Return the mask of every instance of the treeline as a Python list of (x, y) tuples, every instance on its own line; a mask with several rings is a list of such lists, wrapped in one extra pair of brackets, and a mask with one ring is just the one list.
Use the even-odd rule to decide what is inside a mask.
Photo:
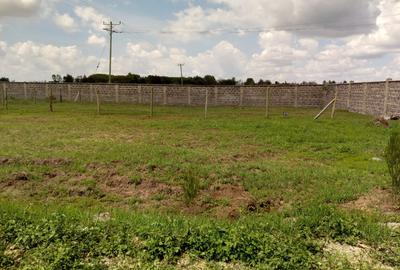
[[(181, 84), (181, 78), (179, 77), (160, 76), (156, 75), (142, 76), (135, 74), (130, 73), (126, 75), (113, 75), (111, 79), (112, 83), (117, 83), (124, 84), (122, 83), (141, 84)], [(221, 79), (217, 80), (213, 75), (207, 75), (203, 77), (198, 76), (192, 77), (182, 77), (183, 84), (188, 85), (235, 85), (242, 83), (235, 78), (227, 79)], [(106, 74), (93, 74), (89, 76), (82, 76), (74, 77), (69, 74), (63, 77), (62, 82), (69, 83), (75, 82), (78, 83), (107, 83), (109, 80), (109, 76)], [(59, 82), (60, 81), (54, 80), (54, 76), (59, 79), (58, 75), (53, 75), (53, 81)], [(252, 81), (247, 80), (252, 84), (257, 84), (251, 79)], [(264, 84), (263, 79), (259, 82)], [(268, 81), (269, 85), (271, 83)]]
[[(235, 78), (227, 79), (221, 79), (217, 80), (213, 75), (207, 75), (203, 77), (198, 76), (192, 77), (183, 77), (183, 84), (188, 85), (254, 85), (291, 84), (295, 84), (293, 83), (284, 82), (282, 83), (277, 81), (273, 83), (269, 80), (260, 79), (257, 83), (253, 78), (249, 78), (244, 82)], [(143, 84), (181, 84), (181, 78), (179, 77), (160, 76), (156, 75), (142, 76), (135, 74), (130, 73), (126, 75), (113, 75), (111, 79), (112, 83), (117, 83), (124, 84), (122, 83)], [(74, 78), (73, 76), (69, 74), (63, 77), (59, 75), (53, 75), (52, 78), (54, 82), (74, 83), (108, 83), (109, 77), (107, 74), (93, 74), (89, 76), (79, 76)], [(306, 84), (317, 84), (314, 82), (309, 82)]]
[[(295, 85), (296, 83), (275, 81), (274, 83), (269, 80), (260, 79), (257, 83), (253, 78), (249, 78), (244, 81), (238, 80), (234, 77), (230, 79), (221, 79), (217, 80), (213, 75), (207, 75), (203, 77), (198, 76), (192, 77), (183, 77), (183, 84), (188, 85), (274, 85)], [(181, 84), (181, 77), (158, 76), (158, 75), (141, 76), (137, 74), (128, 73), (127, 75), (112, 75), (112, 83), (125, 84), (123, 83), (140, 84)], [(62, 76), (58, 74), (53, 74), (51, 77), (52, 82), (59, 83), (108, 83), (109, 77), (107, 74), (93, 74), (89, 76), (84, 75), (75, 77), (69, 74)], [(299, 84), (308, 85), (317, 85), (318, 83), (314, 81), (304, 81)], [(327, 85), (336, 84), (336, 82), (331, 80), (327, 81), (323, 81), (323, 85)], [(0, 77), (0, 82), (10, 82), (9, 78), (4, 77)], [(345, 80), (341, 83), (347, 83)]]

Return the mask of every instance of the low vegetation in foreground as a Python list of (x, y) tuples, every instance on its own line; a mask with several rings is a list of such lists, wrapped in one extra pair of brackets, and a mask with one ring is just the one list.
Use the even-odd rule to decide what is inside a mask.
[(102, 106), (102, 115), (96, 115), (96, 106), (91, 104), (54, 104), (55, 113), (48, 112), (47, 104), (10, 101), (8, 111), (0, 110), (0, 269), (400, 269), (400, 201), (391, 187), (392, 182), (385, 160), (385, 150), (390, 134), (398, 129), (398, 123), (392, 121), (389, 128), (376, 123), (370, 117), (339, 111), (335, 119), (323, 118), (313, 122), (317, 109), (272, 108), (270, 119), (265, 119), (262, 108), (210, 108), (208, 118), (204, 120), (202, 108), (156, 107), (153, 119), (149, 117), (148, 106), (107, 104)]

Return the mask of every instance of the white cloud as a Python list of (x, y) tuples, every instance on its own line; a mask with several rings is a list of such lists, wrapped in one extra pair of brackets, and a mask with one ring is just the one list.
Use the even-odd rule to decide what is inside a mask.
[[(218, 34), (218, 29), (222, 29), (226, 28), (231, 29), (274, 29), (292, 31), (299, 31), (302, 35), (315, 36), (328, 36), (332, 37), (345, 36), (367, 32), (371, 30), (371, 25), (378, 14), (378, 10), (376, 4), (376, 0), (337, 0), (333, 1), (319, 0), (284, 0), (276, 1), (254, 0), (208, 0), (208, 2), (221, 5), (214, 8), (205, 8), (191, 4), (188, 8), (175, 14), (175, 20), (171, 21), (167, 29), (178, 32), (177, 38), (188, 40), (201, 37), (202, 36), (192, 32), (189, 30), (200, 30), (215, 29)], [(353, 27), (342, 27), (345, 25), (353, 25)]]
[(24, 16), (28, 16), (34, 14), (39, 11), (40, 7), (41, 7), (42, 1), (40, 0), (1, 0), (0, 5), (0, 17), (5, 16), (3, 17)]
[(95, 34), (91, 34), (88, 38), (87, 43), (90, 45), (97, 45), (104, 46), (106, 43), (106, 38), (102, 36), (99, 36)]
[(56, 13), (54, 17), (54, 21), (56, 25), (60, 27), (64, 30), (68, 32), (73, 32), (77, 31), (78, 27), (78, 26), (73, 18), (68, 14), (67, 13), (63, 14)]
[(24, 81), (25, 80), (43, 80), (50, 79), (51, 74), (58, 73), (63, 74), (67, 73), (76, 74), (76, 75), (85, 73), (94, 67), (96, 62), (95, 58), (90, 56), (86, 57), (84, 56), (77, 46), (70, 46), (60, 47), (49, 44), (40, 44), (30, 41), (20, 42), (10, 45), (0, 42), (0, 54), (3, 54), (2, 59), (2, 65), (0, 65), (0, 74), (2, 74), (13, 79)]
[[(187, 54), (185, 50), (173, 47), (171, 48), (161, 45), (154, 46), (148, 43), (128, 43), (126, 54), (114, 60), (114, 64), (115, 72), (123, 74), (130, 72), (144, 74), (159, 74), (173, 76), (178, 76), (178, 63), (185, 63), (184, 71), (185, 75), (190, 76), (203, 75), (212, 74), (220, 78), (229, 77), (233, 74), (238, 74), (242, 75), (243, 69), (246, 64), (246, 56), (237, 48), (227, 41), (222, 41), (210, 49), (192, 56)], [(105, 62), (102, 67), (106, 67)]]
[(101, 31), (104, 27), (103, 22), (108, 21), (109, 21), (109, 18), (98, 11), (95, 8), (87, 6), (76, 6), (74, 11), (76, 15), (80, 18), (82, 22), (88, 25), (95, 31)]
[(47, 15), (53, 7), (54, 4), (61, 0), (0, 0), (0, 17), (20, 17), (24, 18), (26, 17), (38, 15), (43, 16)]

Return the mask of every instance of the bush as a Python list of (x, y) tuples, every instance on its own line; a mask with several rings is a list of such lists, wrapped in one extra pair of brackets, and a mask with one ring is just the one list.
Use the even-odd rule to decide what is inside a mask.
[(396, 189), (400, 189), (400, 132), (396, 131), (391, 134), (388, 145), (386, 149), (385, 156), (387, 163), (390, 175), (391, 175), (393, 183), (393, 185)]
[(194, 174), (192, 170), (188, 170), (184, 175), (183, 178), (183, 182), (184, 200), (186, 204), (188, 204), (192, 202), (197, 195), (200, 188), (200, 182), (198, 177)]

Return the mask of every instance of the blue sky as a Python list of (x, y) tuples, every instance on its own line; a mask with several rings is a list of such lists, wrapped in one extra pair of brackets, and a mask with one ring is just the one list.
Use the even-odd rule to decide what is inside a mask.
[(383, 80), (389, 77), (396, 79), (400, 77), (397, 67), (399, 63), (400, 3), (396, 0), (312, 0), (197, 0), (132, 0), (105, 1), (101, 0), (0, 0), (0, 56), (4, 65), (0, 65), (0, 75), (17, 81), (30, 80), (44, 81), (50, 79), (52, 73), (79, 75), (97, 72), (107, 72), (108, 36), (102, 29), (102, 21), (124, 22), (118, 29), (123, 32), (114, 36), (114, 74), (138, 73), (143, 75), (154, 74), (175, 76), (179, 75), (178, 63), (185, 63), (184, 74), (190, 76), (212, 74), (219, 78), (235, 77), (243, 80), (248, 77), (285, 81), (320, 81), (324, 80), (349, 81)]

